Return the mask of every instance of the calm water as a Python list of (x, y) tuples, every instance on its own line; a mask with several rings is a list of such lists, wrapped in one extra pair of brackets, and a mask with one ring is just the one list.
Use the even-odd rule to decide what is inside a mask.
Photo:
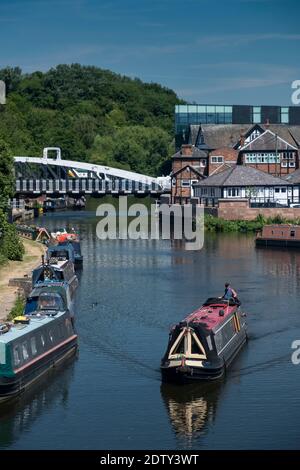
[[(77, 296), (77, 328), (80, 339), (80, 353), (78, 358), (33, 391), (14, 404), (0, 410), (0, 449), (163, 449), (300, 448), (300, 400), (299, 395), (300, 367), (291, 363), (291, 342), (300, 338), (300, 252), (254, 249), (253, 236), (223, 235), (207, 237), (204, 250), (196, 253), (186, 252), (179, 245), (165, 241), (99, 241), (95, 235), (96, 221), (93, 210), (82, 213), (60, 213), (44, 217), (41, 222), (51, 228), (67, 225), (81, 230), (84, 267)], [(195, 308), (207, 297), (222, 293), (224, 280), (230, 280), (239, 292), (248, 321), (249, 342), (233, 365), (225, 381), (218, 385), (161, 386), (159, 364), (167, 343), (169, 327)]]

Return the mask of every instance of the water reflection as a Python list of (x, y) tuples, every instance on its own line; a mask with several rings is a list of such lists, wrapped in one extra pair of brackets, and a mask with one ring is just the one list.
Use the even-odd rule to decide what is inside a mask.
[(200, 384), (198, 383), (185, 386), (179, 386), (168, 384), (162, 384), (161, 389), (161, 395), (167, 409), (172, 426), (177, 438), (181, 441), (184, 446), (191, 447), (194, 441), (203, 435), (208, 427), (214, 422), (218, 402), (224, 383), (218, 383), (210, 384), (206, 383)]
[(21, 397), (10, 402), (5, 403), (0, 406), (0, 438), (1, 448), (9, 447), (13, 443), (17, 441), (22, 435), (32, 427), (39, 416), (45, 411), (58, 406), (65, 408), (67, 407), (69, 395), (69, 386), (73, 376), (74, 370), (74, 359), (70, 358), (65, 364), (63, 369), (52, 371), (51, 370), (43, 380), (38, 382), (35, 386), (27, 391)]

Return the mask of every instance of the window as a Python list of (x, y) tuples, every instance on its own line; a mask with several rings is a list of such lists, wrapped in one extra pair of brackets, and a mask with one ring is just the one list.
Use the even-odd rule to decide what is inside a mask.
[(281, 107), (281, 123), (285, 124), (289, 123), (289, 108), (287, 107)]
[(206, 165), (206, 160), (204, 159), (203, 158), (200, 162), (200, 166), (203, 167), (207, 166)]
[(295, 167), (295, 162), (289, 162), (289, 167)]
[(239, 188), (228, 188), (227, 193), (228, 197), (238, 197), (240, 193), (240, 192)]
[(17, 366), (21, 363), (20, 353), (18, 345), (17, 347), (16, 345), (13, 349), (14, 365)]
[(6, 364), (6, 344), (2, 343), (0, 343), (0, 364)]
[(37, 352), (36, 340), (35, 337), (32, 337), (30, 341), (31, 345), (31, 349), (32, 355), (35, 355)]
[(176, 185), (176, 180), (174, 177), (172, 180), (172, 186), (175, 187)]
[(253, 107), (253, 123), (261, 123), (261, 107)]
[(275, 193), (279, 193), (280, 192), (280, 188), (275, 188)]
[(207, 195), (207, 188), (202, 188), (201, 191), (201, 195)]
[(184, 187), (190, 187), (190, 180), (181, 180), (181, 186)]
[(217, 351), (219, 355), (225, 348), (229, 343), (236, 333), (235, 323), (234, 321), (234, 317), (231, 317), (215, 334), (215, 343)]
[(224, 159), (224, 157), (222, 156), (212, 156), (211, 159), (211, 163), (214, 164), (218, 164), (223, 163)]
[(22, 345), (22, 352), (24, 361), (27, 361), (29, 357), (27, 342), (24, 342)]
[(281, 167), (287, 167), (288, 165), (289, 164), (285, 161), (282, 161), (281, 163)]
[(290, 235), (291, 237), (295, 237), (295, 230), (291, 230)]

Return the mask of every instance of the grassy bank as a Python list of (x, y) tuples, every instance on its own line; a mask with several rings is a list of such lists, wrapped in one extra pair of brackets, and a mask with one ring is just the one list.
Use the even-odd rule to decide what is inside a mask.
[(23, 313), (24, 308), (25, 304), (25, 300), (23, 296), (19, 295), (18, 296), (13, 307), (8, 315), (7, 320), (11, 321), (16, 317), (21, 316)]
[(33, 269), (40, 263), (41, 255), (45, 253), (45, 247), (41, 244), (37, 242), (25, 239), (23, 241), (25, 252), (22, 261), (7, 261), (4, 265), (0, 266), (0, 296), (1, 300), (0, 311), (0, 320), (5, 320), (9, 314), (9, 316), (13, 316), (22, 309), (21, 304), (22, 297), (18, 300), (18, 291), (15, 286), (9, 286), (9, 280), (13, 278), (22, 278), (25, 276), (30, 276)]
[(260, 215), (253, 221), (241, 220), (235, 220), (231, 221), (209, 215), (205, 215), (205, 230), (212, 232), (254, 232), (261, 229), (264, 225), (269, 224), (281, 224), (288, 223), (296, 225), (300, 225), (300, 219), (291, 220), (283, 218), (279, 215), (272, 218), (265, 218)]

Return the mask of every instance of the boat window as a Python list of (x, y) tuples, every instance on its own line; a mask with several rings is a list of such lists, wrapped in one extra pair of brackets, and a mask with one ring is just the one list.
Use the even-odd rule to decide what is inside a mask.
[(36, 340), (35, 337), (32, 337), (30, 341), (31, 345), (31, 349), (32, 355), (35, 355), (37, 352)]
[(6, 345), (4, 343), (0, 343), (0, 364), (6, 364)]
[(206, 338), (209, 349), (209, 350), (213, 350), (213, 348), (212, 341), (210, 336), (207, 336)]
[(215, 341), (216, 347), (218, 354), (223, 350), (234, 336), (235, 336), (236, 332), (234, 317), (232, 317), (216, 332), (215, 337)]
[(68, 334), (72, 334), (73, 330), (72, 332), (72, 324), (70, 318), (66, 318), (65, 323), (65, 324), (67, 331)]
[(295, 237), (295, 230), (291, 230), (290, 235), (291, 237)]
[(24, 342), (22, 345), (22, 352), (24, 361), (27, 361), (29, 357), (27, 342)]
[(52, 330), (49, 330), (49, 338), (52, 343), (54, 341), (54, 337), (53, 332)]
[(13, 350), (14, 364), (16, 366), (18, 366), (21, 362), (20, 354), (19, 350), (19, 346), (14, 346)]
[(59, 260), (62, 260), (69, 259), (69, 254), (68, 250), (52, 250), (50, 254), (52, 255), (50, 256)]
[(40, 294), (38, 302), (38, 306), (39, 310), (49, 310), (60, 311), (64, 310), (63, 301), (62, 297), (57, 293), (51, 293), (45, 292)]

